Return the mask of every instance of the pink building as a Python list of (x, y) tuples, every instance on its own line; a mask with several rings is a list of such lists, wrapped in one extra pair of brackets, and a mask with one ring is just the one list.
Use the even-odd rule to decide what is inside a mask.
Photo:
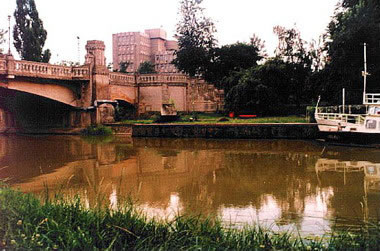
[(129, 65), (127, 69), (128, 72), (136, 72), (140, 64), (146, 61), (152, 62), (155, 66), (156, 71), (160, 73), (177, 73), (178, 71), (171, 63), (174, 58), (174, 53), (178, 48), (177, 41), (167, 40), (167, 35), (165, 30), (161, 29), (149, 29), (144, 32), (126, 32), (113, 34), (113, 68), (119, 71), (121, 62), (129, 62)]

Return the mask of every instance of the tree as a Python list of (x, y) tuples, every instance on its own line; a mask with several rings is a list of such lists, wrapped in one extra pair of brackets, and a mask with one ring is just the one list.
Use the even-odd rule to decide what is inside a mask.
[(131, 64), (131, 62), (127, 61), (123, 62), (122, 61), (119, 65), (119, 72), (126, 73), (127, 73), (127, 70), (128, 68)]
[(380, 37), (380, 2), (377, 0), (344, 0), (337, 8), (333, 17), (328, 27), (327, 36), (329, 40), (326, 44), (326, 48), (330, 60), (326, 66), (325, 71), (326, 82), (321, 88), (323, 98), (333, 103), (340, 101), (342, 87), (347, 89), (348, 93), (347, 97), (351, 97), (356, 93), (356, 98), (352, 100), (352, 103), (362, 103), (361, 93), (363, 89), (361, 72), (363, 69), (363, 43), (367, 43), (367, 55), (368, 71), (372, 74), (368, 79), (368, 90), (375, 91), (379, 89), (378, 84), (380, 81), (380, 49), (379, 45)]
[[(5, 34), (8, 32), (3, 30), (3, 29), (0, 29), (0, 45), (4, 43), (5, 41)], [(3, 49), (1, 47), (0, 49), (0, 53), (2, 53)]]
[(277, 100), (274, 95), (274, 90), (268, 86), (263, 83), (260, 79), (256, 77), (256, 70), (258, 69), (253, 67), (247, 70), (243, 70), (239, 73), (240, 77), (238, 84), (232, 87), (230, 91), (227, 94), (225, 100), (225, 108), (229, 111), (240, 113), (248, 112), (253, 113), (260, 115), (267, 115), (273, 112), (273, 110), (276, 106)]
[(200, 5), (203, 0), (181, 0), (180, 5), (181, 3), (180, 11), (181, 19), (177, 25), (177, 35), (179, 48), (176, 52), (176, 58), (172, 61), (179, 70), (192, 76), (204, 76), (205, 72), (213, 58), (212, 50), (216, 44), (216, 40), (214, 36), (216, 29), (212, 20), (204, 16), (203, 9)]
[(250, 44), (258, 49), (258, 55), (262, 57), (263, 58), (268, 57), (267, 50), (266, 52), (265, 45), (265, 41), (260, 38), (255, 34), (253, 34), (253, 35), (250, 39)]
[(144, 61), (146, 62), (141, 63), (137, 71), (140, 74), (151, 74), (156, 73), (154, 64), (148, 61)]
[(16, 0), (17, 6), (14, 15), (16, 23), (14, 27), (13, 35), (14, 39), (14, 45), (19, 54), (22, 59), (32, 61), (43, 62), (47, 62), (50, 60), (51, 54), (49, 49), (43, 51), (43, 47), (44, 47), (47, 36), (47, 31), (44, 29), (42, 20), (39, 17), (37, 9), (34, 0)]
[(305, 64), (305, 66), (311, 66), (311, 61), (305, 47), (306, 43), (301, 37), (299, 30), (295, 28), (287, 29), (281, 26), (274, 26), (273, 31), (278, 37), (278, 45), (275, 51), (276, 56), (282, 59), (284, 62)]
[(262, 58), (259, 54), (259, 48), (254, 45), (245, 43), (237, 42), (238, 43), (223, 46), (219, 48), (214, 48), (212, 51), (214, 60), (205, 68), (205, 72), (204, 76), (206, 80), (215, 84), (219, 87), (224, 89), (226, 94), (232, 86), (225, 83), (225, 79), (233, 73), (239, 71), (255, 67)]

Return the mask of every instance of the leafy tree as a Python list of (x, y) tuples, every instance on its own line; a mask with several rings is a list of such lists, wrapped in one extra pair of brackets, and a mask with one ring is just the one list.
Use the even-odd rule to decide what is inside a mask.
[(259, 48), (255, 46), (255, 45), (237, 42), (238, 43), (223, 46), (219, 48), (215, 48), (212, 50), (214, 59), (208, 66), (205, 70), (205, 79), (210, 82), (217, 84), (217, 86), (224, 89), (226, 94), (232, 86), (229, 84), (225, 84), (226, 78), (231, 75), (231, 73), (251, 68), (257, 66), (257, 62), (263, 58), (259, 54)]
[(230, 91), (227, 94), (225, 99), (226, 103), (225, 106), (228, 111), (233, 111), (238, 113), (253, 112), (259, 115), (266, 115), (270, 114), (276, 105), (276, 99), (273, 98), (274, 94), (274, 90), (263, 83), (260, 79), (256, 77), (256, 68), (250, 68), (250, 69), (241, 71), (240, 79), (238, 84), (232, 87)]
[[(4, 43), (5, 41), (5, 34), (8, 32), (2, 29), (0, 29), (0, 45)], [(1, 47), (0, 49), (0, 53), (2, 53), (3, 49)]]
[(358, 94), (356, 99), (352, 100), (352, 103), (362, 103), (361, 94), (363, 87), (361, 73), (363, 69), (363, 43), (368, 43), (367, 54), (368, 71), (372, 74), (368, 79), (368, 89), (373, 91), (380, 88), (376, 86), (380, 81), (380, 49), (379, 45), (380, 37), (380, 2), (377, 0), (344, 0), (337, 8), (333, 18), (329, 25), (327, 35), (330, 41), (325, 45), (330, 59), (325, 69), (326, 83), (321, 87), (322, 97), (332, 103), (340, 101), (341, 91), (344, 86), (348, 91), (349, 97), (354, 93)]
[(131, 64), (131, 62), (127, 61), (123, 62), (122, 61), (119, 65), (119, 72), (126, 73), (127, 73), (127, 70), (128, 68)]
[(305, 64), (305, 66), (310, 66), (311, 62), (305, 47), (306, 43), (301, 37), (299, 30), (295, 28), (287, 29), (281, 26), (274, 26), (273, 31), (278, 37), (278, 45), (275, 51), (277, 57), (281, 58), (285, 62), (301, 64)]
[(268, 56), (267, 52), (265, 48), (265, 41), (260, 38), (255, 34), (253, 34), (253, 35), (250, 39), (250, 44), (258, 49), (259, 55), (260, 56), (263, 58), (269, 57)]
[(204, 76), (207, 68), (212, 60), (213, 56), (212, 50), (216, 44), (216, 40), (214, 34), (216, 31), (215, 26), (211, 19), (204, 16), (203, 9), (200, 5), (203, 0), (181, 0), (180, 5), (181, 3), (180, 12), (181, 18), (177, 26), (177, 35), (179, 48), (176, 52), (176, 58), (172, 61), (178, 69), (192, 76)]
[(14, 39), (14, 45), (22, 59), (32, 61), (43, 62), (47, 62), (50, 60), (51, 54), (49, 49), (42, 51), (44, 46), (47, 35), (47, 31), (44, 29), (42, 20), (39, 17), (37, 9), (34, 0), (16, 0), (17, 6), (14, 15), (16, 23), (14, 27), (13, 35)]
[(140, 74), (151, 74), (156, 73), (154, 64), (148, 61), (144, 61), (146, 62), (141, 63), (137, 71)]

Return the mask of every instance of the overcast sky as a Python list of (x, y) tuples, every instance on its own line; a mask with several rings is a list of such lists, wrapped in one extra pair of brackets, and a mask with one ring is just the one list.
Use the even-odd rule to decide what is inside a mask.
[[(84, 47), (87, 40), (105, 40), (107, 62), (112, 62), (112, 34), (120, 32), (139, 31), (146, 29), (161, 27), (167, 31), (170, 39), (174, 35), (178, 17), (179, 0), (46, 0), (35, 0), (40, 17), (43, 21), (48, 34), (45, 48), (49, 48), (52, 52), (52, 64), (61, 60), (78, 61), (78, 43), (77, 36), (80, 36), (80, 59), (83, 64), (85, 51)], [(222, 0), (204, 0), (202, 5), (206, 10), (206, 15), (216, 23), (217, 32), (216, 36), (220, 45), (233, 43), (237, 41), (248, 42), (253, 33), (257, 34), (260, 38), (266, 41), (267, 53), (272, 54), (277, 44), (277, 40), (273, 32), (273, 27), (279, 25), (291, 28), (295, 24), (301, 32), (302, 38), (308, 41), (318, 38), (320, 34), (324, 33), (333, 13), (338, 0), (236, 0), (232, 1)], [(13, 13), (15, 9), (16, 0), (0, 0), (0, 29), (7, 29), (8, 25), (7, 16), (12, 15), (11, 26), (14, 25)], [(14, 48), (12, 53), (16, 55)]]

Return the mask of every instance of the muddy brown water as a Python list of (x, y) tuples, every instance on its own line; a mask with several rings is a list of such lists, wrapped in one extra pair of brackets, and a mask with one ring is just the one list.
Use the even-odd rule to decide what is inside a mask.
[(337, 147), (324, 145), (311, 141), (273, 140), (217, 140), (195, 139), (134, 139), (125, 137), (102, 138), (85, 138), (69, 136), (0, 136), (0, 180), (6, 179), (11, 186), (20, 190), (41, 195), (59, 193), (71, 198), (78, 193), (87, 207), (94, 207), (102, 203), (116, 209), (127, 197), (132, 197), (138, 206), (148, 215), (161, 218), (169, 218), (179, 214), (197, 214), (217, 216), (227, 225), (236, 226), (259, 223), (272, 229), (293, 230), (308, 234), (322, 234), (340, 228), (351, 228), (362, 221), (380, 218), (380, 150), (361, 148)]

